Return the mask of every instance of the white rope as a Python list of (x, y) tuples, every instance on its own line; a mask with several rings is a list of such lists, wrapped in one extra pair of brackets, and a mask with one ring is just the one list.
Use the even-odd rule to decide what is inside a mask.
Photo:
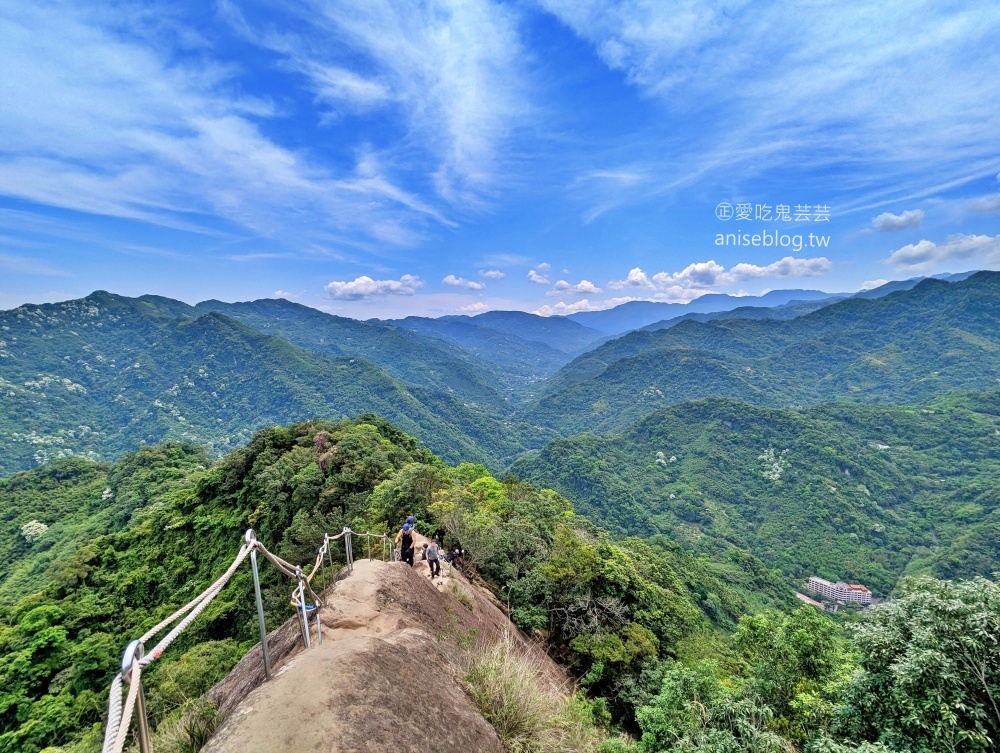
[(140, 681), (141, 673), (140, 662), (133, 662), (132, 666), (129, 690), (125, 702), (123, 712), (123, 718), (125, 723), (119, 727), (114, 743), (113, 753), (122, 753), (131, 723), (134, 709), (140, 686)]
[(184, 617), (151, 651), (132, 663), (129, 687), (123, 706), (122, 695), (123, 675), (119, 672), (112, 682), (109, 693), (107, 721), (102, 753), (122, 753), (129, 731), (136, 702), (140, 688), (142, 668), (157, 660), (174, 641), (201, 613), (222, 590), (235, 572), (252, 551), (256, 549), (282, 573), (297, 580), (298, 584), (292, 594), (293, 604), (304, 600), (304, 594), (308, 593), (318, 608), (322, 603), (311, 586), (311, 581), (321, 566), (324, 557), (329, 551), (329, 542), (353, 535), (369, 537), (379, 538), (390, 544), (390, 550), (394, 550), (394, 541), (385, 534), (356, 533), (346, 527), (337, 537), (326, 534), (310, 575), (300, 579), (301, 569), (270, 552), (258, 541), (250, 535), (225, 573), (203, 592), (145, 633), (139, 640), (144, 644), (178, 619)]
[(113, 753), (115, 744), (122, 718), (122, 674), (118, 673), (114, 679), (111, 686), (108, 703), (108, 717), (102, 753)]
[[(139, 664), (146, 665), (159, 658), (163, 652), (180, 634), (208, 605), (218, 594), (226, 584), (234, 573), (250, 553), (251, 547), (245, 544), (241, 548), (237, 556), (226, 572), (199, 597), (193, 603), (197, 603), (196, 607), (147, 654), (139, 660)], [(151, 631), (144, 635), (140, 640), (144, 643), (156, 633)]]

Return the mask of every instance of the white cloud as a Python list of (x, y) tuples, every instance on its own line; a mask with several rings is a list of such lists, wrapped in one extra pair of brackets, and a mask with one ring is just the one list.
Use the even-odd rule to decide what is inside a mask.
[(880, 214), (872, 219), (872, 225), (877, 229), (884, 232), (894, 232), (917, 227), (921, 224), (925, 216), (924, 210), (906, 210), (902, 214), (896, 215), (888, 212)]
[(967, 206), (973, 211), (984, 213), (993, 213), (1000, 212), (1000, 194), (994, 194), (992, 195), (980, 197), (969, 202)]
[(505, 275), (502, 271), (494, 269), (487, 270), (480, 270), (479, 274), (483, 277), (489, 279), (498, 281), (504, 279)]
[(547, 263), (548, 262), (544, 262), (537, 265), (536, 268), (543, 272), (548, 272), (551, 268), (551, 264)]
[(622, 280), (611, 281), (607, 284), (613, 289), (619, 290), (627, 288), (638, 289), (655, 289), (655, 285), (651, 282), (645, 272), (640, 268), (637, 267), (630, 270), (626, 278)]
[(1000, 236), (954, 234), (948, 237), (946, 243), (940, 245), (925, 239), (917, 243), (904, 246), (892, 252), (885, 261), (902, 271), (923, 273), (934, 271), (947, 263), (959, 261), (982, 266), (994, 267), (1000, 264)]
[(591, 282), (585, 279), (576, 284), (572, 284), (565, 280), (558, 280), (554, 285), (553, 289), (546, 293), (550, 296), (557, 296), (567, 294), (598, 294), (602, 292), (602, 289), (596, 286)]
[(467, 313), (473, 313), (485, 311), (488, 307), (486, 303), (479, 301), (481, 302), (476, 302), (466, 305), (458, 307), (456, 310)]
[(760, 266), (747, 263), (741, 263), (734, 266), (726, 273), (732, 281), (737, 281), (770, 277), (782, 278), (789, 277), (809, 277), (822, 275), (828, 271), (832, 265), (828, 258), (822, 257), (806, 259), (789, 256), (765, 266)]
[(584, 299), (572, 303), (560, 302), (553, 305), (544, 305), (532, 312), (541, 316), (566, 315), (583, 311), (594, 311), (610, 309), (622, 304), (641, 299), (633, 297), (616, 297), (607, 300), (594, 302)]
[[(394, 153), (376, 153), (362, 140), (347, 141), (334, 156), (318, 147), (287, 146), (277, 122), (286, 115), (270, 101), (253, 98), (239, 79), (245, 68), (213, 59), (207, 44), (195, 54), (176, 54), (177, 35), (191, 31), (170, 26), (174, 19), (130, 15), (131, 4), (113, 14), (98, 4), (61, 4), (56, 7), (30, 3), (0, 5), (0, 54), (6, 74), (0, 80), (0, 100), (19, 104), (0, 109), (0, 130), (4, 135), (4, 156), (0, 158), (0, 180), (4, 193), (30, 202), (215, 234), (250, 233), (268, 238), (295, 236), (337, 246), (381, 242), (411, 246), (425, 235), (428, 223), (454, 224), (429, 201), (402, 187), (401, 174), (433, 172), (455, 192), (478, 192), (491, 185), (497, 147), (521, 108), (515, 73), (518, 47), (504, 10), (466, 4), (447, 13), (451, 34), (440, 34), (439, 18), (429, 13), (407, 49), (402, 28), (420, 20), (419, 14), (387, 24), (384, 50), (369, 50), (380, 30), (374, 25), (364, 43), (364, 18), (355, 18), (348, 38), (380, 61), (386, 78), (369, 80), (340, 66), (325, 70), (324, 89), (331, 97), (375, 104), (388, 97), (410, 115), (412, 139), (432, 141), (408, 154), (434, 154), (435, 164)], [(317, 44), (335, 32), (316, 13), (309, 43), (295, 47), (306, 76), (319, 81), (313, 49), (347, 49), (344, 44)], [(398, 64), (412, 54), (424, 66), (401, 84), (402, 69), (382, 59), (390, 57)], [(390, 13), (390, 6), (365, 4), (363, 13)]]
[(424, 286), (424, 282), (417, 276), (405, 274), (398, 280), (375, 280), (367, 276), (361, 276), (351, 281), (332, 281), (324, 287), (325, 292), (332, 298), (340, 300), (359, 300), (386, 295), (412, 296), (417, 289)]
[(299, 294), (292, 292), (279, 289), (274, 291), (273, 296), (276, 298), (292, 299), (297, 298)]
[(549, 279), (546, 277), (537, 273), (535, 269), (531, 269), (528, 273), (528, 278), (532, 283), (549, 285)]
[(867, 290), (871, 290), (882, 286), (888, 283), (889, 281), (885, 279), (876, 279), (874, 280), (868, 280), (861, 283), (859, 290), (863, 291)]
[[(609, 287), (619, 290), (626, 289), (654, 291), (674, 299), (690, 299), (707, 292), (712, 288), (752, 279), (818, 276), (828, 271), (832, 265), (828, 258), (822, 257), (807, 259), (788, 256), (764, 266), (747, 263), (739, 263), (727, 269), (713, 260), (693, 263), (676, 273), (659, 272), (650, 277), (639, 267), (631, 269), (626, 278), (609, 282)], [(689, 295), (696, 290), (698, 295)]]
[(336, 119), (340, 112), (381, 108), (399, 116), (408, 131), (409, 142), (423, 151), (433, 161), (424, 172), (432, 175), (437, 193), (449, 203), (478, 205), (504, 176), (505, 164), (504, 147), (512, 132), (530, 110), (523, 71), (525, 57), (517, 31), (517, 15), (510, 7), (485, 0), (435, 0), (414, 4), (372, 0), (362, 3), (306, 2), (297, 36), (250, 32), (254, 41), (287, 57), (288, 64), (305, 75), (318, 98)]
[(485, 284), (481, 282), (467, 280), (457, 276), (450, 274), (443, 278), (442, 282), (450, 286), (461, 287), (472, 290), (481, 290), (485, 288)]

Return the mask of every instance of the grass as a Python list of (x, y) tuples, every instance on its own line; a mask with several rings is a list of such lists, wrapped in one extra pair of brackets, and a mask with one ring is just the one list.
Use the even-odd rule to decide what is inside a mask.
[[(208, 741), (221, 721), (216, 708), (212, 702), (205, 699), (198, 699), (187, 704), (170, 715), (159, 724), (152, 736), (151, 744), (154, 753), (197, 753)], [(127, 753), (139, 753), (138, 741), (134, 740), (127, 749)]]
[(601, 745), (603, 734), (587, 717), (589, 709), (582, 709), (580, 699), (553, 681), (545, 673), (540, 660), (513, 645), (508, 639), (491, 645), (481, 643), (470, 648), (467, 657), (465, 684), (482, 715), (495, 729), (505, 749), (511, 753), (595, 753)]
[(474, 611), (475, 602), (471, 594), (470, 594), (461, 586), (457, 583), (452, 581), (449, 588), (449, 591), (454, 598), (471, 612)]

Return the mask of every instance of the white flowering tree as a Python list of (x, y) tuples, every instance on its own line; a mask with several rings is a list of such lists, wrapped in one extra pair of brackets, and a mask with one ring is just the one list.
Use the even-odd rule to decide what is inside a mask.
[(46, 533), (48, 529), (48, 525), (36, 520), (31, 520), (23, 525), (21, 529), (21, 535), (30, 543), (34, 542)]

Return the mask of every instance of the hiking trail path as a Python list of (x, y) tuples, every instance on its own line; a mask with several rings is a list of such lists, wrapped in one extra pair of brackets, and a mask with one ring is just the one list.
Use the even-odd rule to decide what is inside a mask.
[[(202, 751), (206, 753), (335, 753), (417, 751), (436, 749), (482, 753), (504, 752), (495, 731), (479, 712), (462, 685), (463, 669), (460, 647), (478, 639), (495, 639), (512, 629), (492, 594), (475, 586), (443, 560), (441, 577), (430, 580), (428, 564), (418, 558), (426, 538), (417, 534), (415, 565), (359, 558), (353, 562), (353, 570), (322, 593), (322, 644), (299, 650), (273, 665), (273, 679), (258, 685), (225, 715), (225, 719)], [(515, 638), (529, 650), (534, 649), (518, 634)]]

